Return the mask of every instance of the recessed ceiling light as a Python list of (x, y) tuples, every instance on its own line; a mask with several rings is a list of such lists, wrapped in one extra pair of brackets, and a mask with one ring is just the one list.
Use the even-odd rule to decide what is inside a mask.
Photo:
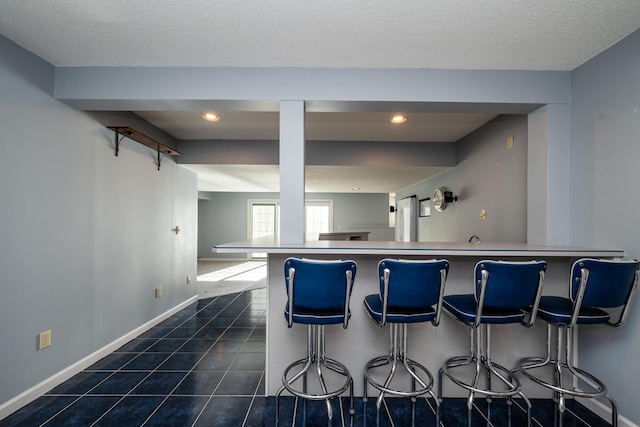
[(352, 190), (355, 191), (360, 190), (360, 187), (352, 187)]
[(208, 121), (215, 122), (216, 122), (220, 120), (220, 117), (213, 113), (207, 113), (203, 114), (202, 118)]
[(396, 115), (391, 118), (391, 122), (395, 124), (398, 124), (406, 122), (406, 117), (402, 115)]

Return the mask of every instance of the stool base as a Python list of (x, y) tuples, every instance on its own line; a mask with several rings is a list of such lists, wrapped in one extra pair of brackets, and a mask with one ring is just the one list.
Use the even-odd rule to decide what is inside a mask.
[[(307, 334), (307, 357), (296, 361), (288, 366), (285, 370), (282, 377), (283, 384), (276, 393), (276, 426), (279, 426), (279, 399), (284, 390), (299, 398), (313, 400), (325, 400), (327, 408), (328, 426), (332, 427), (333, 411), (330, 400), (342, 394), (348, 389), (350, 398), (350, 416), (352, 420), (355, 412), (353, 397), (353, 380), (347, 368), (341, 362), (325, 357), (325, 342), (324, 325), (308, 325)], [(345, 377), (344, 383), (338, 388), (331, 390), (327, 389), (324, 377), (323, 368)], [(307, 376), (308, 372), (314, 372), (319, 382), (321, 393), (310, 393), (307, 389)], [(294, 383), (302, 378), (302, 390), (295, 388)], [(302, 366), (294, 375), (289, 378), (290, 371)], [(303, 404), (303, 417), (306, 416), (306, 404)]]
[[(385, 394), (411, 398), (412, 406), (412, 414), (415, 419), (415, 405), (416, 397), (426, 394), (430, 394), (434, 401), (436, 406), (436, 425), (440, 426), (440, 410), (439, 399), (432, 390), (434, 381), (431, 373), (421, 364), (407, 357), (407, 325), (390, 323), (390, 355), (373, 358), (365, 365), (364, 376), (364, 389), (363, 400), (367, 402), (367, 389), (368, 383), (380, 391), (376, 401), (376, 426), (380, 426), (380, 410)], [(411, 391), (400, 390), (389, 387), (399, 366), (409, 375), (411, 382)], [(370, 370), (389, 365), (391, 365), (390, 371), (386, 377), (384, 384), (380, 384), (370, 376)], [(418, 376), (416, 370), (420, 371), (428, 378), (426, 381)], [(416, 382), (420, 387), (416, 389)]]
[[(487, 402), (490, 406), (492, 398), (506, 398), (509, 406), (509, 418), (511, 414), (511, 399), (515, 396), (522, 398), (527, 407), (527, 426), (531, 427), (531, 402), (522, 392), (521, 384), (512, 371), (492, 361), (490, 351), (490, 324), (483, 324), (471, 329), (471, 350), (469, 356), (459, 356), (448, 359), (439, 371), (439, 378), (438, 397), (442, 399), (443, 374), (457, 385), (469, 391), (467, 400), (468, 426), (471, 427), (472, 411), (475, 394), (480, 394), (486, 396)], [(451, 371), (470, 365), (475, 365), (473, 376), (470, 382), (465, 381)], [(492, 378), (496, 378), (504, 388), (500, 390), (492, 388)], [(485, 376), (486, 388), (481, 388), (478, 384), (481, 376)], [(486, 331), (484, 341), (482, 339), (482, 331)]]
[[(604, 398), (608, 400), (612, 408), (612, 427), (618, 427), (618, 408), (614, 399), (610, 396), (604, 383), (593, 375), (573, 365), (573, 328), (565, 328), (548, 324), (547, 337), (547, 357), (529, 357), (518, 360), (514, 373), (521, 373), (529, 379), (540, 385), (553, 391), (557, 412), (557, 423), (559, 427), (563, 426), (563, 416), (566, 406), (566, 395), (583, 398), (595, 399)], [(580, 385), (587, 385), (591, 390), (574, 389), (573, 386), (578, 380)], [(555, 354), (553, 354), (551, 345), (553, 330), (555, 328)], [(546, 372), (546, 378), (554, 377), (553, 383), (541, 379)], [(570, 384), (573, 388), (568, 388), (563, 384)]]

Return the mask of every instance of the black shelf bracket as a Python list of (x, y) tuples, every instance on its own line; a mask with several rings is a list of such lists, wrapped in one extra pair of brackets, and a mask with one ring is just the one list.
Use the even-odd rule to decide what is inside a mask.
[(161, 161), (167, 153), (166, 152), (162, 152), (159, 150), (157, 150), (157, 169), (159, 172), (161, 165)]
[(119, 150), (120, 144), (124, 138), (128, 136), (128, 134), (126, 133), (118, 134), (120, 133), (116, 132), (114, 133), (115, 141), (115, 156), (117, 157), (119, 153)]
[(181, 155), (181, 153), (171, 147), (167, 146), (139, 131), (130, 127), (120, 126), (109, 126), (107, 127), (115, 132), (115, 156), (118, 156), (121, 142), (125, 137), (133, 140), (157, 151), (157, 169), (160, 170), (162, 160), (166, 155), (170, 155), (174, 156)]

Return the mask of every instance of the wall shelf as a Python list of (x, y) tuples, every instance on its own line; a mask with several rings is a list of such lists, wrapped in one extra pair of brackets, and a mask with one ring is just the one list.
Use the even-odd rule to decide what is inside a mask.
[(174, 149), (166, 145), (131, 127), (119, 126), (109, 126), (107, 127), (115, 132), (115, 156), (118, 156), (120, 144), (125, 137), (144, 145), (157, 151), (157, 167), (160, 171), (161, 161), (165, 155), (177, 156), (182, 154)]

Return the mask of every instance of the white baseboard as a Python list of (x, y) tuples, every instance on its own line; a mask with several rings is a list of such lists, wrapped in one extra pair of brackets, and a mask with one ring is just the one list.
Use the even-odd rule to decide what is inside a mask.
[(226, 262), (241, 262), (248, 261), (250, 257), (246, 256), (244, 257), (240, 257), (220, 258), (198, 258), (197, 261), (204, 261), (209, 262), (213, 261)]
[(16, 411), (30, 403), (50, 390), (66, 381), (130, 341), (198, 300), (197, 294), (169, 310), (96, 351), (20, 394), (0, 405), (0, 421)]
[[(586, 399), (576, 398), (576, 400), (587, 408), (607, 422), (611, 422), (611, 408), (603, 403), (597, 400), (593, 399)], [(639, 427), (638, 425), (632, 422), (623, 416), (619, 414), (619, 418), (618, 427)]]

